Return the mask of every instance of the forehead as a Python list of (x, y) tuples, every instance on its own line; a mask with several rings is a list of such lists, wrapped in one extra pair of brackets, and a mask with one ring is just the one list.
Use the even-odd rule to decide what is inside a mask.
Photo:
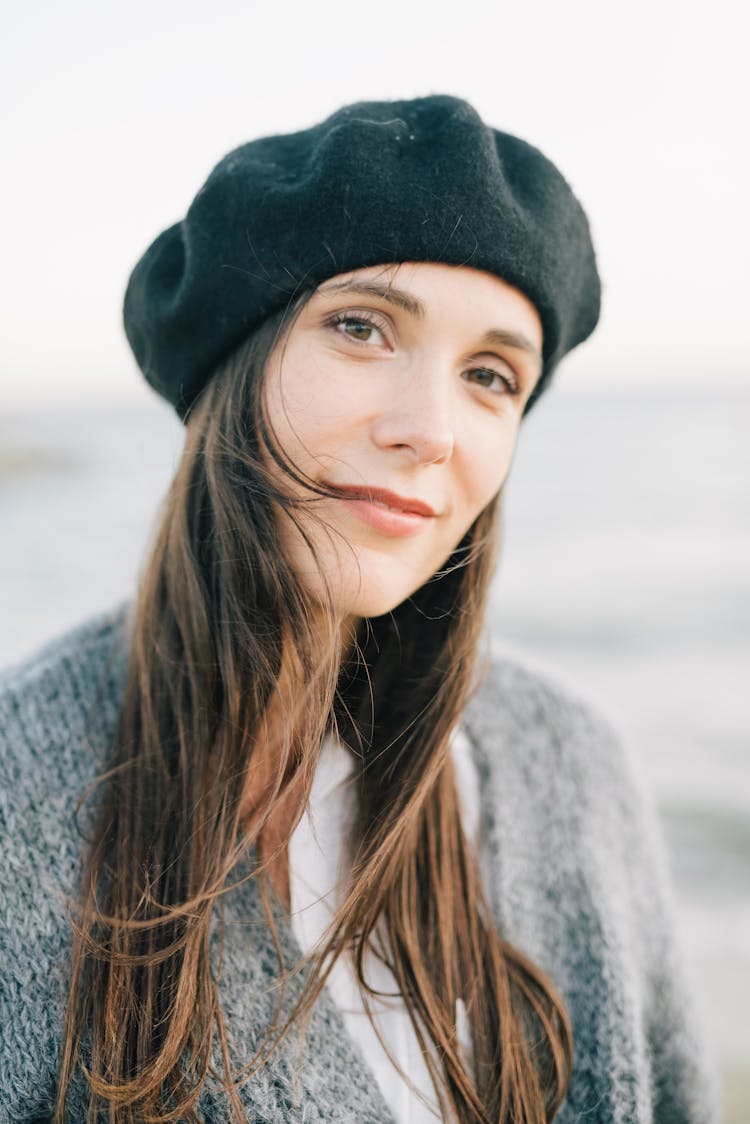
[(428, 262), (401, 262), (363, 268), (334, 276), (322, 283), (316, 291), (323, 296), (350, 293), (383, 297), (387, 294), (414, 316), (421, 318), (446, 311), (459, 312), (471, 320), (487, 319), (523, 329), (540, 349), (543, 338), (541, 321), (535, 306), (525, 294), (496, 275), (470, 267)]

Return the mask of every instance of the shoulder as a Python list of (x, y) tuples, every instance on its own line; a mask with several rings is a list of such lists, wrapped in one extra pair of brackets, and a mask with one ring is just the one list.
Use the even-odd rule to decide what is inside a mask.
[(638, 801), (644, 796), (636, 767), (628, 748), (603, 710), (582, 692), (548, 672), (508, 655), (497, 655), (487, 660), (479, 674), (477, 687), (465, 713), (465, 725), (477, 744), (480, 772), (501, 770), (507, 778), (514, 774), (519, 784), (532, 788), (541, 800), (545, 796), (556, 805), (562, 801), (569, 808), (590, 802), (611, 807), (621, 805), (624, 795)]
[(6, 889), (16, 882), (23, 889), (22, 873), (44, 880), (60, 861), (59, 874), (72, 868), (86, 820), (77, 820), (78, 802), (94, 779), (105, 769), (110, 745), (118, 721), (127, 657), (127, 615), (125, 602), (109, 612), (90, 619), (44, 646), (28, 659), (0, 673), (0, 866), (7, 868)]
[(606, 724), (606, 720), (596, 706), (580, 689), (572, 687), (559, 676), (535, 666), (524, 658), (505, 653), (488, 656), (480, 665), (476, 676), (474, 693), (470, 706), (479, 718), (501, 724), (503, 728), (519, 727), (563, 730), (584, 723)]
[(131, 600), (125, 599), (103, 612), (95, 614), (50, 640), (40, 647), (30, 656), (0, 668), (0, 698), (28, 683), (38, 682), (40, 677), (52, 675), (66, 665), (71, 667), (98, 659), (109, 649), (116, 651), (120, 642), (128, 635)]
[[(76, 748), (89, 750), (92, 757), (96, 757), (99, 746), (116, 722), (127, 657), (128, 602), (122, 602), (111, 610), (91, 618), (49, 642), (25, 660), (0, 671), (0, 765), (7, 781), (20, 780), (27, 767), (51, 763), (52, 757)], [(72, 759), (65, 762), (77, 773), (78, 769)]]
[(32, 849), (52, 840), (71, 816), (84, 789), (104, 768), (119, 715), (128, 653), (128, 601), (92, 618), (54, 639), (21, 663), (0, 671), (0, 829), (4, 835), (2, 857), (27, 843)]
[(652, 794), (633, 750), (598, 704), (564, 680), (505, 654), (488, 660), (479, 685), (465, 713), (465, 727), (472, 741), (476, 765), (487, 794), (487, 816), (506, 852), (523, 854), (527, 878), (544, 881), (545, 885), (584, 884), (620, 913), (626, 928), (634, 925), (636, 942), (658, 935), (647, 920), (649, 898), (658, 892), (671, 911), (671, 879), (668, 860)]

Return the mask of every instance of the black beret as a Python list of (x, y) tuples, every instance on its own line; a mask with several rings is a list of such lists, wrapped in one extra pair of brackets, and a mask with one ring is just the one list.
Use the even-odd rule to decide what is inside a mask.
[(562, 356), (592, 333), (600, 312), (600, 285), (588, 223), (583, 209), (557, 168), (533, 145), (485, 125), (468, 102), (449, 96), (431, 96), (408, 101), (360, 103), (340, 109), (320, 124), (299, 132), (258, 139), (233, 150), (216, 166), (190, 206), (186, 218), (160, 234), (133, 269), (124, 299), (124, 325), (132, 350), (148, 382), (176, 408), (182, 419), (221, 361), (267, 317), (288, 305), (300, 293), (335, 275), (368, 266), (409, 261), (425, 261), (464, 265), (493, 273), (522, 291), (534, 303), (543, 325), (543, 374), (526, 409), (537, 400)]

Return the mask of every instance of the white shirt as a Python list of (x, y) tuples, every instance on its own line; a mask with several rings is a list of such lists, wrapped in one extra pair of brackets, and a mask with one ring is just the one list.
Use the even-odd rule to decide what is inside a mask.
[[(351, 753), (331, 736), (323, 744), (308, 806), (289, 843), (290, 893), (292, 929), (304, 954), (313, 949), (329, 924), (340, 901), (337, 888), (344, 875), (342, 850), (346, 830), (355, 811), (355, 761)], [(326, 983), (329, 991), (340, 1009), (349, 1032), (359, 1044), (397, 1121), (403, 1124), (423, 1124), (440, 1118), (436, 1094), (409, 1016), (402, 999), (369, 997), (372, 1014), (391, 1053), (432, 1107), (427, 1107), (391, 1064), (364, 1009), (356, 977), (346, 955), (340, 955)], [(479, 784), (467, 737), (458, 727), (452, 740), (452, 753), (464, 827), (470, 841), (478, 844)], [(370, 986), (388, 992), (399, 992), (393, 973), (372, 953), (366, 960), (365, 978)], [(470, 1056), (472, 1046), (469, 1024), (462, 1001), (458, 999), (456, 1015), (459, 1041)]]

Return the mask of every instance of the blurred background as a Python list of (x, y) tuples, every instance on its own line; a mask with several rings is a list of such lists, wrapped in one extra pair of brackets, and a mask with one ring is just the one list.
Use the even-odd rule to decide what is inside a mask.
[(0, 55), (3, 154), (0, 380), (0, 663), (19, 660), (58, 632), (132, 594), (160, 501), (179, 456), (183, 433), (175, 415), (141, 382), (119, 323), (122, 294), (132, 264), (158, 231), (180, 218), (212, 166), (227, 150), (256, 135), (308, 126), (348, 101), (446, 92), (469, 98), (488, 122), (533, 142), (559, 164), (589, 212), (605, 286), (603, 318), (595, 337), (565, 360), (552, 388), (524, 423), (507, 493), (504, 546), (489, 621), (493, 644), (556, 676), (606, 710), (637, 759), (658, 803), (674, 875), (680, 934), (724, 1083), (727, 1124), (750, 1120), (750, 1046), (744, 1018), (750, 1006), (750, 501), (750, 349), (747, 340), (750, 169), (744, 115), (749, 93), (736, 3), (632, 2), (616, 11), (592, 0), (502, 6), (469, 0), (451, 9), (385, 0), (356, 8), (324, 0), (297, 8), (218, 0), (209, 8), (188, 0), (120, 5), (46, 1), (7, 13)]

